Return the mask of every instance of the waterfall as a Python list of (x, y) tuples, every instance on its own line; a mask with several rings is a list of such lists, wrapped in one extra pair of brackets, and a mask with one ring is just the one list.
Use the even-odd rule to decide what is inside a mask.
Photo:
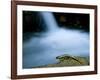
[(53, 31), (58, 29), (58, 25), (55, 19), (53, 14), (50, 12), (41, 12), (40, 14), (42, 17), (44, 23), (45, 21), (45, 24), (47, 28), (48, 31)]

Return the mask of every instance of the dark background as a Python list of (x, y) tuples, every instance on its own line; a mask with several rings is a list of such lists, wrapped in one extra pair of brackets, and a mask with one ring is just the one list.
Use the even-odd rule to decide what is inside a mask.
[[(59, 27), (63, 27), (73, 29), (83, 30), (84, 31), (89, 32), (89, 25), (90, 27), (89, 22), (89, 14), (83, 14), (69, 13), (59, 13), (53, 12), (55, 18), (59, 26)], [(46, 27), (44, 22), (43, 21), (40, 15), (39, 16), (39, 12), (33, 11), (23, 11), (23, 30), (24, 34), (26, 32), (34, 32), (32, 33), (46, 31)]]

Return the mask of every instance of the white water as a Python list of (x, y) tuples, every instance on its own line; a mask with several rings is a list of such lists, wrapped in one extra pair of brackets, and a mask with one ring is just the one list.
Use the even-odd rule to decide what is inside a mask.
[(46, 26), (48, 30), (48, 32), (41, 34), (39, 35), (45, 35), (41, 37), (35, 37), (33, 36), (29, 41), (24, 43), (23, 46), (23, 51), (24, 55), (23, 58), (23, 62), (24, 68), (27, 68), (35, 66), (39, 66), (49, 64), (55, 63), (57, 62), (55, 58), (60, 55), (64, 54), (68, 54), (74, 56), (89, 56), (89, 34), (87, 33), (76, 30), (72, 30), (61, 28), (59, 28), (55, 19), (52, 13), (41, 13), (41, 14), (43, 18), (45, 24), (46, 22)]
[(48, 32), (53, 31), (57, 29), (58, 29), (58, 25), (52, 13), (48, 12), (41, 12), (40, 14), (42, 17), (47, 27)]

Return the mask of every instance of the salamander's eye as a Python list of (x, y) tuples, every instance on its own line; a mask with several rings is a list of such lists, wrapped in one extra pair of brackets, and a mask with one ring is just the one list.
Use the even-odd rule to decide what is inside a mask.
[(58, 57), (55, 58), (58, 59)]
[(56, 59), (59, 59), (59, 56), (57, 56)]

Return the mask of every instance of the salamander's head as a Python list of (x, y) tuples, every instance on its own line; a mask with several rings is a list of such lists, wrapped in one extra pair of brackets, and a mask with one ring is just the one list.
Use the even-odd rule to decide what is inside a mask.
[(60, 59), (62, 57), (58, 56), (57, 55), (56, 59)]
[(55, 57), (57, 58), (55, 59), (60, 59), (64, 57), (69, 58), (70, 56), (66, 54), (63, 55)]

